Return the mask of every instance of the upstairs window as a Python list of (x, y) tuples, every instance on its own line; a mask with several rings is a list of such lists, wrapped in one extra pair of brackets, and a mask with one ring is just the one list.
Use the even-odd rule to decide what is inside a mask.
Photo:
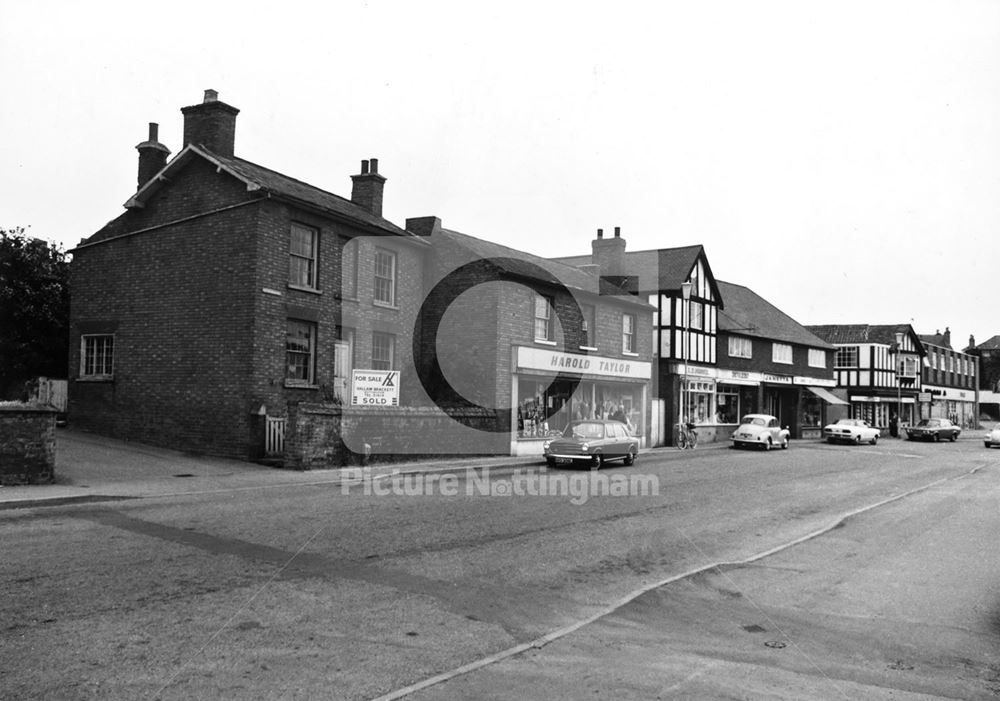
[(582, 313), (581, 342), (581, 347), (591, 348), (596, 346), (595, 311), (595, 305), (582, 304), (581, 309)]
[(108, 334), (104, 335), (84, 335), (81, 339), (81, 362), (80, 377), (87, 378), (109, 378), (113, 376), (114, 360), (114, 335)]
[(635, 340), (636, 318), (634, 314), (623, 314), (622, 319), (622, 349), (623, 353), (636, 353)]
[(536, 341), (553, 341), (552, 335), (551, 312), (553, 303), (552, 298), (544, 295), (536, 295), (534, 307), (534, 337)]
[(378, 303), (390, 306), (395, 306), (397, 258), (394, 252), (383, 249), (376, 249), (374, 272), (374, 300)]
[(772, 343), (772, 361), (776, 363), (788, 364), (792, 364), (793, 360), (792, 349), (792, 345), (777, 343)]
[(808, 365), (811, 367), (822, 368), (826, 368), (826, 352), (819, 349), (808, 349)]
[(835, 368), (854, 368), (858, 367), (858, 362), (859, 350), (858, 346), (843, 346), (838, 348), (835, 354)]
[(728, 352), (730, 357), (752, 358), (752, 341), (748, 338), (736, 336), (730, 336), (728, 340)]
[(341, 261), (341, 296), (346, 299), (357, 299), (358, 294), (357, 287), (358, 257), (358, 242), (351, 239), (346, 239), (343, 241)]
[(690, 328), (697, 330), (704, 330), (704, 305), (700, 302), (690, 301)]
[(313, 289), (317, 288), (316, 269), (318, 232), (312, 228), (297, 224), (292, 224), (290, 236), (289, 281), (291, 285)]

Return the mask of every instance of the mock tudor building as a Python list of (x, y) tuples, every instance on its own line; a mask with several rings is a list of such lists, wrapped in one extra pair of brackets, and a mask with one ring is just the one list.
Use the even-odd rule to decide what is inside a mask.
[(807, 326), (808, 330), (835, 346), (834, 369), (837, 382), (837, 395), (849, 402), (851, 418), (863, 419), (878, 428), (889, 428), (892, 417), (896, 417), (900, 424), (912, 424), (920, 418), (921, 368), (927, 353), (920, 338), (909, 324), (885, 325), (851, 324)]
[[(73, 250), (69, 419), (78, 427), (113, 436), (183, 449), (251, 459), (262, 457), (268, 418), (285, 419), (288, 405), (302, 402), (343, 401), (351, 368), (389, 370), (411, 362), (413, 323), (424, 287), (422, 273), (428, 243), (381, 217), (384, 179), (375, 160), (363, 161), (349, 200), (234, 155), (237, 109), (218, 100), (216, 92), (206, 90), (203, 103), (184, 108), (184, 148), (168, 162), (169, 149), (158, 142), (156, 124), (150, 124), (149, 138), (138, 146), (138, 189), (125, 204), (125, 211)], [(401, 389), (401, 402), (406, 403), (412, 384)]]
[(976, 356), (969, 353), (957, 351), (952, 347), (950, 329), (946, 327), (943, 333), (937, 330), (933, 334), (919, 335), (927, 353), (922, 372), (921, 418), (947, 418), (964, 427), (974, 426), (978, 415), (978, 366)]
[(837, 385), (832, 371), (835, 348), (747, 287), (718, 280), (719, 290), (727, 306), (720, 312), (716, 371), (704, 399), (698, 397), (698, 404), (713, 408), (714, 415), (695, 414), (699, 422), (713, 424), (713, 428), (726, 436), (735, 428), (740, 417), (748, 413), (774, 414), (782, 425), (789, 427), (792, 438), (821, 438), (823, 425), (846, 415), (847, 402), (830, 391)]

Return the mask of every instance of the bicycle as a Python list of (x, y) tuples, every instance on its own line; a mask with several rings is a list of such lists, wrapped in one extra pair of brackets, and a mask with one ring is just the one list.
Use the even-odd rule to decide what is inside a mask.
[(698, 441), (698, 434), (694, 427), (693, 423), (682, 423), (678, 425), (678, 449), (692, 449), (696, 448)]

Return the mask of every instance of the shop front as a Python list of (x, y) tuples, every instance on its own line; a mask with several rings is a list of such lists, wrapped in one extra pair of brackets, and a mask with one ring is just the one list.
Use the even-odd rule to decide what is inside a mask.
[(651, 362), (646, 361), (570, 353), (527, 346), (516, 346), (513, 350), (512, 392), (515, 430), (512, 436), (511, 455), (528, 455), (541, 454), (544, 441), (562, 432), (571, 421), (592, 418), (621, 418), (640, 439), (640, 446), (647, 447), (649, 431)]
[(793, 438), (820, 438), (828, 415), (828, 408), (832, 406), (846, 406), (847, 402), (828, 391), (836, 385), (833, 379), (794, 376), (769, 373), (688, 366), (686, 374), (683, 365), (677, 364), (670, 369), (679, 375), (678, 385), (683, 389), (684, 414), (698, 426), (700, 441), (727, 440), (744, 415), (754, 413), (772, 414), (784, 425), (789, 427)]
[(919, 398), (929, 400), (922, 403), (920, 414), (922, 418), (946, 418), (962, 427), (972, 426), (976, 421), (976, 391), (969, 389), (961, 389), (924, 384), (922, 389), (925, 396)]
[(915, 423), (919, 418), (920, 411), (914, 391), (907, 391), (903, 393), (886, 392), (881, 394), (850, 395), (851, 417), (864, 420), (874, 427), (882, 429), (887, 432), (893, 419), (898, 417), (898, 425), (901, 427)]

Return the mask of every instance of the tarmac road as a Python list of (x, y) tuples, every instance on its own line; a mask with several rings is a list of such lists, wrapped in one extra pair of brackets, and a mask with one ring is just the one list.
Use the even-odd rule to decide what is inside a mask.
[[(984, 533), (996, 533), (999, 455), (972, 438), (942, 445), (884, 441), (874, 448), (795, 443), (790, 451), (650, 451), (632, 468), (613, 467), (601, 475), (655, 475), (661, 488), (654, 496), (570, 498), (464, 492), (473, 477), (458, 471), (459, 494), (366, 494), (363, 484), (345, 488), (335, 473), (293, 473), (214, 463), (144, 447), (110, 446), (117, 460), (145, 465), (134, 485), (118, 483), (119, 494), (139, 499), (0, 511), (5, 556), (0, 564), (0, 685), (4, 698), (369, 698), (408, 691), (410, 686), (522, 646), (568, 626), (572, 632), (541, 648), (503, 659), (415, 694), (414, 698), (579, 698), (582, 694), (642, 698), (839, 698), (843, 689), (862, 699), (884, 692), (987, 699), (993, 693), (997, 647), (993, 601), (998, 553)], [(743, 566), (665, 581), (719, 563), (744, 560), (828, 528), (848, 513), (896, 498), (822, 535)], [(508, 484), (523, 460), (492, 472), (487, 485)], [(650, 591), (619, 609), (623, 597), (648, 587)], [(459, 468), (457, 461), (419, 469)]]

